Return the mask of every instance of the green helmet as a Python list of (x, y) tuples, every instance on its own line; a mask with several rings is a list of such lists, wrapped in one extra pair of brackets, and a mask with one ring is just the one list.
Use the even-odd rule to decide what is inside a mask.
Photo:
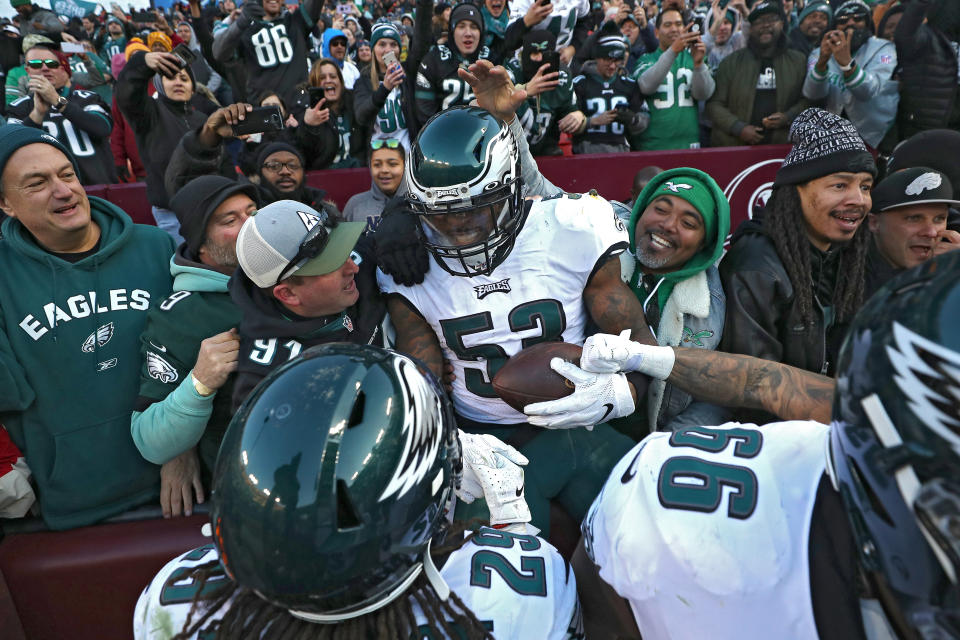
[(488, 275), (509, 255), (526, 214), (522, 196), (522, 183), (518, 145), (507, 125), (481, 108), (459, 106), (436, 114), (424, 125), (411, 149), (405, 171), (408, 203), (418, 216), (425, 244), (441, 266), (453, 275), (470, 276), (481, 274)]
[(428, 554), (431, 541), (443, 535), (448, 520), (445, 512), (459, 478), (460, 452), (452, 409), (439, 385), (426, 368), (406, 356), (371, 346), (332, 344), (311, 349), (271, 373), (246, 400), (230, 424), (220, 449), (214, 474), (211, 516), (219, 557), (231, 580), (300, 618), (318, 622), (336, 622), (372, 612), (399, 597), (423, 570), (430, 578), (435, 571)]
[(960, 333), (956, 330), (960, 319), (960, 252), (950, 252), (894, 279), (865, 305), (852, 324), (838, 363), (831, 433), (830, 472), (846, 506), (863, 570), (868, 575), (894, 629), (904, 638), (954, 638), (960, 628)]

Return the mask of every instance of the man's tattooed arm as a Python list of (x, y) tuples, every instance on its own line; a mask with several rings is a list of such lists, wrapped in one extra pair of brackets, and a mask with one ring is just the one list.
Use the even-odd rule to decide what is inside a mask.
[(676, 361), (667, 381), (700, 400), (730, 407), (761, 409), (774, 414), (784, 420), (812, 420), (829, 424), (835, 383), (833, 379), (783, 364), (743, 355), (689, 348), (674, 348)]
[(389, 297), (387, 303), (391, 321), (396, 330), (396, 351), (416, 358), (423, 362), (438, 379), (442, 379), (443, 371), (443, 357), (438, 338), (430, 325), (417, 313), (412, 309), (409, 302), (399, 296), (395, 295)]
[(656, 345), (645, 318), (642, 305), (635, 295), (621, 278), (620, 262), (618, 256), (611, 256), (593, 275), (584, 290), (583, 298), (591, 317), (599, 327), (601, 332), (617, 335), (625, 329), (632, 329), (630, 339), (645, 344)]

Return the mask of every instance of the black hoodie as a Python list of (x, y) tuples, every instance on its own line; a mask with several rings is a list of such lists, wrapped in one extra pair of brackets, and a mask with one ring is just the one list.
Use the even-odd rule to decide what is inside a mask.
[(358, 302), (341, 313), (317, 318), (308, 318), (296, 315), (285, 308), (268, 292), (258, 287), (238, 268), (228, 283), (231, 297), (241, 312), (239, 362), (233, 396), (233, 410), (236, 411), (255, 386), (275, 368), (312, 346), (336, 342), (345, 342), (384, 346), (380, 325), (386, 314), (386, 307), (376, 283), (376, 268), (370, 235), (359, 240), (355, 250), (360, 257), (359, 270), (355, 278), (359, 294)]

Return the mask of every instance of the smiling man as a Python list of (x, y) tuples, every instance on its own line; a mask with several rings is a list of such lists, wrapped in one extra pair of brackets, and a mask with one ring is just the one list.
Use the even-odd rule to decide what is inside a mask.
[[(723, 252), (723, 245), (729, 230), (729, 205), (720, 188), (710, 176), (694, 168), (679, 168), (660, 173), (649, 182), (637, 198), (629, 224), (632, 259), (627, 258), (630, 287), (644, 306), (644, 314), (659, 345), (715, 349), (722, 338), (725, 313), (725, 298), (716, 264)], [(653, 380), (647, 390), (647, 424), (650, 430), (675, 430), (691, 426), (722, 423), (725, 417), (719, 407), (703, 402), (693, 402), (690, 395), (659, 380)]]
[(915, 267), (940, 254), (960, 248), (960, 233), (947, 228), (948, 206), (960, 207), (960, 201), (954, 200), (952, 183), (944, 173), (925, 167), (915, 167), (891, 174), (875, 187), (872, 194), (873, 207), (868, 220), (873, 239), (868, 256), (866, 295), (870, 296), (886, 282), (901, 271)]
[(233, 409), (237, 408), (261, 379), (274, 369), (312, 346), (333, 342), (383, 345), (380, 326), (386, 311), (377, 286), (371, 241), (361, 237), (366, 226), (365, 222), (340, 222), (326, 212), (291, 200), (280, 200), (264, 207), (244, 223), (237, 238), (237, 257), (241, 269), (236, 271), (229, 284), (230, 294), (241, 312), (238, 372), (233, 394)]
[(10, 217), (3, 222), (0, 246), (0, 321), (3, 327), (0, 342), (0, 412), (11, 437), (24, 454), (36, 480), (42, 515), (49, 528), (62, 529), (91, 524), (156, 498), (159, 472), (139, 455), (129, 434), (131, 408), (137, 393), (138, 340), (150, 307), (170, 292), (169, 259), (174, 247), (171, 237), (155, 227), (134, 224), (122, 210), (105, 200), (87, 196), (79, 181), (76, 161), (57, 139), (32, 127), (8, 124), (0, 133), (0, 207)]
[(773, 192), (761, 218), (741, 224), (719, 268), (727, 298), (727, 313), (721, 349), (781, 362), (817, 373), (833, 375), (841, 342), (849, 323), (863, 302), (866, 254), (870, 235), (863, 223), (872, 206), (870, 192), (876, 171), (872, 156), (849, 121), (820, 109), (808, 109), (798, 116), (789, 134), (794, 145), (775, 178)]

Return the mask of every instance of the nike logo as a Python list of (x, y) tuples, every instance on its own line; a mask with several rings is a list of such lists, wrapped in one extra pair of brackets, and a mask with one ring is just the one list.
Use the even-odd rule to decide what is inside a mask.
[(638, 450), (630, 464), (621, 477), (621, 483), (626, 484), (637, 474), (636, 465), (642, 452), (647, 443), (643, 443)]
[(606, 410), (605, 414), (601, 417), (598, 423), (604, 422), (607, 417), (612, 413), (614, 407), (613, 407), (612, 403), (605, 403), (604, 406)]
[(517, 497), (521, 497), (523, 493), (524, 487), (522, 484), (520, 487), (516, 489), (516, 495)]
[(167, 350), (165, 346), (160, 346), (155, 344), (151, 341), (148, 341), (149, 344), (157, 350), (161, 352), (166, 352)]

